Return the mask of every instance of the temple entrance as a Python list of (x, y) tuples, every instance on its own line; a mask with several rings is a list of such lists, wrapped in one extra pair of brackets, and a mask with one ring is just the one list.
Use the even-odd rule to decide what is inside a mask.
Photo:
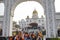
[[(44, 13), (46, 16), (46, 34), (48, 35), (45, 35), (49, 38), (54, 37), (56, 37), (56, 32), (58, 32), (54, 29), (56, 29), (55, 24), (55, 10), (54, 1), (56, 0), (27, 0), (30, 1), (34, 1), (38, 2), (42, 5), (44, 9)], [(5, 6), (4, 13), (4, 25), (3, 32), (3, 36), (12, 36), (12, 19), (14, 14), (14, 10), (19, 3), (27, 1), (25, 0), (0, 0), (1, 1), (3, 2)], [(52, 35), (53, 35), (53, 36), (52, 37)]]

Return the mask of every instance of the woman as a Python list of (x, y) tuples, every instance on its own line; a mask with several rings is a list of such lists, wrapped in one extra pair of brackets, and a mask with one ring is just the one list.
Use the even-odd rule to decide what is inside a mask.
[(43, 34), (42, 36), (42, 32), (40, 32), (39, 31), (37, 40), (42, 40)]
[(39, 34), (37, 40), (41, 40), (41, 38)]
[(22, 38), (22, 32), (20, 32), (22, 31), (18, 32), (18, 36), (17, 34), (14, 40), (24, 40), (24, 38)]
[(31, 40), (36, 40), (36, 38), (35, 34), (32, 34), (31, 36)]

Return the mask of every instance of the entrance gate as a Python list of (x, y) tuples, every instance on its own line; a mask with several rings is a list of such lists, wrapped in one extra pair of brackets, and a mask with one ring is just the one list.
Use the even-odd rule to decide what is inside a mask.
[(3, 32), (3, 36), (12, 36), (12, 22), (14, 10), (19, 3), (27, 1), (34, 1), (38, 2), (42, 5), (44, 9), (44, 13), (46, 16), (46, 37), (51, 38), (52, 37), (56, 37), (56, 33), (55, 20), (55, 10), (54, 1), (56, 0), (0, 0), (0, 2), (3, 2), (5, 7), (3, 8), (5, 8), (4, 11), (4, 23)]

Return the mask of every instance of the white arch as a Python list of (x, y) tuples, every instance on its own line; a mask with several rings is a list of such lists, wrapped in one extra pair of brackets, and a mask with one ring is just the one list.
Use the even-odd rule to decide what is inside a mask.
[[(32, 13), (31, 13), (33, 11), (33, 9), (37, 9), (38, 12), (38, 16), (41, 17), (42, 14), (44, 14), (44, 10), (41, 4), (35, 1), (26, 1), (26, 2), (23, 2), (17, 5), (17, 7), (15, 9), (13, 14), (15, 14), (13, 18), (14, 20), (16, 20), (14, 19), (16, 16), (17, 18), (21, 18), (19, 19), (20, 20), (20, 19), (26, 19), (21, 17), (26, 17), (28, 14), (30, 17), (32, 17)], [(25, 14), (23, 13), (25, 11), (25, 9), (23, 9), (24, 8), (26, 7), (27, 11), (24, 16), (20, 16), (21, 15)], [(28, 12), (28, 8), (32, 9), (32, 10), (30, 11), (30, 13)], [(23, 10), (22, 10), (22, 14), (21, 14), (21, 6)], [(19, 10), (18, 10), (18, 12), (16, 12), (17, 11), (17, 7), (18, 7)], [(32, 8), (29, 7), (32, 6)], [(33, 5), (35, 5), (34, 7)], [(35, 7), (37, 5), (37, 7)], [(32, 8), (34, 8), (32, 9)], [(17, 15), (19, 15), (17, 16)], [(24, 5), (23, 4), (24, 4)], [(32, 4), (32, 5), (31, 4)], [(21, 5), (22, 5), (22, 6)], [(26, 5), (27, 5), (27, 6)], [(22, 6), (23, 6), (23, 7)], [(28, 13), (27, 12), (28, 12)], [(16, 13), (16, 14), (15, 14)], [(17, 15), (16, 15), (17, 14)], [(19, 17), (18, 16), (19, 16)], [(16, 21), (17, 21), (17, 20)]]
[[(54, 2), (55, 0), (18, 0), (17, 1), (15, 0), (15, 2), (14, 3), (13, 6), (11, 7), (11, 15), (13, 16), (14, 15), (13, 13), (14, 13), (14, 10), (19, 3), (21, 3), (21, 2), (25, 2), (25, 1), (35, 1), (41, 4), (43, 7), (44, 8), (44, 13), (46, 15), (46, 20), (47, 22), (46, 22), (46, 26), (49, 26), (47, 27), (47, 35), (49, 35), (49, 37), (51, 37), (51, 34), (54, 35), (53, 37), (55, 36), (56, 38), (55, 29), (52, 29), (52, 26), (53, 26), (53, 28), (55, 28), (55, 16), (51, 16), (54, 15), (55, 12)], [(51, 30), (53, 30), (53, 33), (48, 33), (51, 32)], [(48, 15), (50, 15), (48, 16)], [(51, 21), (51, 20), (53, 20)], [(53, 25), (51, 26), (51, 25)], [(51, 13), (52, 13), (52, 14)], [(52, 17), (52, 18), (51, 18)], [(50, 28), (51, 28), (51, 29)], [(48, 31), (49, 30), (49, 31)]]
[(42, 3), (42, 0), (19, 0), (14, 3), (14, 4), (11, 8), (11, 15), (13, 16), (14, 15), (14, 11), (17, 5), (24, 2), (30, 1), (34, 1), (42, 5), (43, 9), (44, 7)]
[[(54, 6), (54, 2), (55, 0), (1, 0), (4, 1), (4, 4), (5, 4), (5, 10), (4, 10), (5, 12), (4, 13), (5, 15), (4, 15), (4, 19), (5, 21), (4, 21), (4, 27), (3, 30), (4, 30), (4, 33), (3, 36), (11, 36), (12, 32), (11, 32), (12, 31), (12, 16), (13, 16), (13, 12), (15, 8), (18, 4), (22, 2), (25, 2), (25, 1), (37, 1), (37, 2), (41, 3), (42, 6), (43, 6), (44, 9), (44, 11), (46, 15), (46, 20), (47, 22), (46, 22), (46, 27), (47, 27), (46, 31), (47, 31), (47, 35), (49, 35), (46, 37), (51, 38), (51, 37), (56, 37), (56, 27), (55, 27), (55, 6)], [(51, 36), (51, 34), (54, 36)], [(5, 30), (7, 30), (5, 31)], [(51, 33), (51, 32), (53, 32)], [(53, 30), (53, 31), (52, 30)], [(5, 35), (6, 34), (6, 35)]]

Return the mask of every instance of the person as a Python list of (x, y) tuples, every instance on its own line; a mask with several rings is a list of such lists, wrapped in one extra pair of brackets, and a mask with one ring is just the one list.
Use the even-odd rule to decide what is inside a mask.
[(10, 38), (9, 36), (9, 40), (13, 40), (12, 35)]
[(24, 40), (31, 40), (28, 33), (26, 32), (24, 35)]
[(17, 34), (14, 40), (24, 40), (24, 38), (22, 36), (22, 32), (20, 31), (19, 30), (18, 35)]
[(42, 40), (43, 34), (42, 36), (42, 32), (40, 32), (39, 31), (37, 40)]
[(41, 38), (39, 34), (37, 40), (41, 40)]
[(36, 35), (35, 34), (31, 34), (31, 40), (36, 40)]
[(14, 40), (16, 35), (17, 34), (13, 35), (12, 40)]
[(29, 37), (29, 33), (26, 40), (31, 40), (30, 35)]

